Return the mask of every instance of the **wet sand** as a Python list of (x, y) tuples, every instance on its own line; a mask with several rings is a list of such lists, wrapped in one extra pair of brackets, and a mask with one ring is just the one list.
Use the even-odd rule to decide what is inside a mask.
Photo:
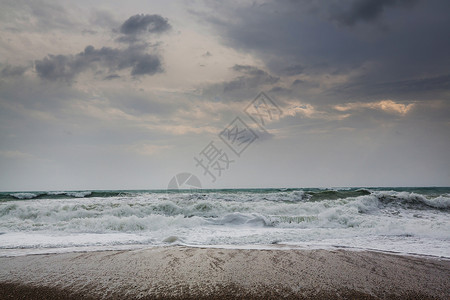
[(0, 257), (0, 299), (267, 299), (272, 298), (315, 299), (450, 299), (450, 260), (437, 258), (394, 255), (376, 252), (335, 250), (257, 250), (194, 248), (176, 246), (124, 251), (109, 251), (22, 256), (16, 257)]

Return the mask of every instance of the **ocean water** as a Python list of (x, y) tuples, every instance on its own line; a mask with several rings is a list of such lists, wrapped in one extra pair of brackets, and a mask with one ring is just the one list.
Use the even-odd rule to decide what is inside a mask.
[(170, 245), (182, 245), (206, 247), (249, 248), (300, 248), (313, 249), (348, 248), (358, 250), (373, 250), (450, 258), (450, 188), (357, 188), (323, 189), (256, 189), (160, 191), (58, 191), (36, 192), (0, 192), (0, 256), (114, 249), (130, 249)]

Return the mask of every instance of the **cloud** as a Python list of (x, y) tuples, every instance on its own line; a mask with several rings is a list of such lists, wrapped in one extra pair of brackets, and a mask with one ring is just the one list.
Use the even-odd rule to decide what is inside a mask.
[(116, 38), (116, 42), (133, 44), (138, 42), (145, 38), (144, 33), (153, 34), (160, 34), (168, 31), (171, 29), (171, 25), (169, 24), (168, 19), (156, 14), (152, 15), (146, 14), (139, 14), (132, 16), (128, 19), (120, 26), (119, 31), (122, 35)]
[(305, 69), (304, 66), (300, 65), (292, 65), (283, 69), (281, 72), (284, 75), (291, 76), (298, 75), (302, 73), (303, 73), (304, 69)]
[(56, 1), (37, 0), (35, 1), (22, 1), (6, 0), (2, 2), (2, 9), (0, 12), (0, 19), (7, 24), (13, 24), (10, 29), (18, 32), (27, 31), (31, 31), (39, 33), (43, 31), (70, 30), (77, 28), (80, 23), (80, 17), (75, 15), (71, 10), (66, 8), (67, 6), (61, 4)]
[(87, 34), (90, 35), (96, 35), (98, 32), (99, 31), (87, 29), (83, 29), (82, 32), (83, 35)]
[[(122, 24), (119, 31), (123, 35), (118, 37), (116, 41), (128, 43), (129, 44), (127, 48), (102, 47), (97, 49), (90, 45), (86, 46), (84, 51), (74, 55), (54, 55), (50, 54), (42, 59), (35, 61), (35, 69), (39, 77), (45, 79), (55, 81), (60, 80), (70, 82), (76, 78), (79, 74), (89, 70), (94, 70), (101, 74), (105, 71), (109, 73), (126, 69), (130, 69), (130, 76), (154, 75), (163, 72), (163, 69), (160, 57), (153, 53), (147, 53), (148, 48), (155, 47), (159, 44), (157, 43), (150, 44), (139, 40), (138, 35), (145, 32), (154, 33), (161, 33), (170, 29), (171, 27), (167, 19), (157, 15), (147, 15), (139, 14), (131, 17)], [(93, 14), (90, 20), (91, 24), (106, 27), (118, 24), (109, 12), (96, 10)], [(102, 79), (108, 80), (119, 78), (117, 74), (109, 74)], [(96, 34), (98, 31), (90, 30), (84, 30), (82, 33)]]
[(33, 2), (35, 1), (29, 3), (33, 15), (37, 17), (42, 27), (48, 28), (52, 28), (52, 29), (60, 27), (64, 28), (68, 28), (74, 25), (70, 18), (68, 18), (69, 14), (63, 6), (58, 3), (46, 3), (45, 1)]
[[(427, 95), (425, 100), (433, 98), (442, 98), (448, 90), (447, 80), (448, 70), (448, 54), (450, 50), (450, 20), (444, 12), (450, 10), (450, 1), (436, 1), (422, 2), (420, 8), (415, 6), (416, 1), (389, 0), (371, 1), (367, 0), (351, 1), (333, 0), (325, 3), (306, 0), (281, 0), (277, 1), (234, 2), (230, 4), (222, 1), (208, 1), (205, 9), (194, 14), (215, 32), (222, 44), (254, 57), (260, 61), (259, 68), (280, 77), (280, 83), (286, 82), (286, 76), (293, 76), (289, 81), (294, 82), (292, 97), (298, 96), (309, 97), (308, 102), (333, 103), (340, 103), (363, 96), (373, 99), (410, 99), (414, 90)], [(228, 83), (228, 90), (237, 90), (248, 86), (245, 78), (239, 78)], [(383, 22), (390, 30), (379, 30), (379, 26), (370, 26), (383, 16)], [(369, 26), (354, 26), (365, 21)], [(415, 9), (398, 9), (409, 6)], [(425, 95), (415, 95), (415, 100)], [(345, 25), (336, 27), (336, 22)], [(429, 15), (434, 16), (431, 22)], [(248, 73), (244, 77), (252, 77)]]
[(262, 91), (267, 91), (274, 87), (280, 80), (280, 77), (274, 75), (256, 66), (240, 64), (235, 64), (230, 68), (235, 75), (229, 79), (211, 83), (209, 82), (199, 85), (197, 90), (200, 97), (208, 101), (213, 100), (212, 104), (217, 105), (219, 102), (225, 105), (224, 111), (236, 111), (239, 102), (251, 100)]
[(383, 97), (394, 97), (400, 99), (418, 99), (418, 98), (431, 100), (445, 97), (446, 93), (450, 90), (450, 74), (416, 79), (373, 83), (375, 82), (354, 82), (342, 85), (330, 90), (330, 92), (343, 97), (342, 95), (353, 95), (353, 98), (361, 98), (369, 100), (369, 99), (374, 97), (378, 98)]
[(82, 70), (76, 70), (74, 62), (70, 56), (60, 55), (48, 55), (50, 56), (43, 58), (45, 59), (35, 61), (35, 68), (39, 76), (46, 79), (51, 80), (65, 79), (66, 80), (72, 80), (72, 78)]
[(133, 64), (133, 69), (132, 67), (131, 75), (135, 76), (138, 75), (153, 75), (159, 72), (162, 72), (161, 63), (158, 57), (151, 55), (147, 54)]
[(141, 117), (147, 115), (151, 115), (155, 117), (160, 117), (166, 119), (171, 119), (173, 122), (174, 114), (179, 110), (192, 112), (192, 107), (186, 103), (177, 99), (171, 99), (166, 95), (162, 95), (147, 93), (140, 91), (134, 91), (133, 89), (115, 88), (108, 88), (108, 90), (103, 92), (103, 97), (108, 100), (108, 104), (117, 108), (129, 115)]
[(339, 24), (349, 26), (353, 26), (357, 23), (361, 21), (367, 22), (371, 22), (376, 20), (380, 18), (386, 8), (390, 6), (411, 6), (415, 4), (418, 0), (356, 0), (351, 4), (350, 8), (346, 11), (338, 13), (332, 16), (333, 19), (337, 20)]
[(89, 17), (89, 21), (91, 25), (96, 26), (102, 28), (106, 28), (110, 30), (112, 29), (110, 28), (116, 28), (121, 23), (115, 17), (115, 16), (108, 11), (104, 10), (100, 10), (96, 9), (97, 10), (92, 11)]
[(153, 14), (155, 15), (143, 14), (138, 14), (133, 16), (132, 16), (123, 23), (120, 28), (120, 33), (127, 35), (134, 35), (139, 34), (144, 32), (155, 33), (161, 33), (166, 31), (170, 29), (171, 27), (167, 19), (159, 15)]
[(292, 90), (284, 87), (278, 86), (276, 86), (272, 88), (269, 92), (283, 95), (290, 95), (292, 92)]
[(278, 82), (280, 78), (271, 75), (265, 71), (253, 66), (245, 65), (235, 65), (231, 68), (235, 71), (244, 74), (244, 76), (240, 76), (230, 81), (224, 83), (224, 92), (227, 92), (239, 89), (254, 88), (263, 85), (270, 84), (274, 84)]
[(105, 77), (104, 76), (104, 80), (111, 80), (120, 78), (122, 76), (120, 76), (116, 74), (113, 74), (109, 75)]
[(1, 73), (2, 77), (11, 77), (20, 76), (24, 74), (24, 72), (30, 67), (22, 66), (17, 66), (7, 65), (2, 69)]
[[(298, 100), (286, 100), (284, 104), (282, 118), (287, 119), (294, 120), (299, 118), (306, 118), (310, 121), (314, 119), (316, 120), (321, 120), (325, 123), (331, 121), (339, 121), (344, 119), (350, 116), (349, 112), (345, 114), (338, 112), (334, 111), (330, 111), (324, 106), (313, 105), (309, 103), (305, 103)], [(315, 123), (314, 125), (318, 127), (324, 126), (324, 124)]]
[(164, 71), (159, 56), (152, 54), (145, 53), (145, 46), (130, 46), (124, 49), (107, 47), (103, 47), (99, 49), (95, 49), (92, 45), (88, 45), (84, 51), (74, 55), (49, 55), (43, 59), (35, 61), (35, 66), (38, 76), (44, 79), (51, 80), (60, 80), (71, 81), (80, 73), (95, 67), (101, 67), (106, 68), (108, 72), (112, 72), (125, 69), (131, 69), (130, 74), (134, 76), (147, 75), (153, 75)]
[(381, 100), (381, 101), (365, 103), (358, 102), (354, 103), (349, 103), (342, 105), (337, 105), (334, 107), (336, 110), (346, 112), (344, 111), (358, 110), (363, 108), (376, 109), (391, 113), (402, 115), (406, 115), (414, 106), (414, 103), (407, 104), (397, 103), (392, 100)]

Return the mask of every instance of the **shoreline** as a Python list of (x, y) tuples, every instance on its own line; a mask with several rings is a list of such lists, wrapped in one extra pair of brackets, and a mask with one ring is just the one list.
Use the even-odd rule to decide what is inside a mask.
[(155, 249), (180, 248), (208, 249), (227, 250), (264, 250), (287, 251), (291, 250), (300, 251), (328, 251), (332, 252), (336, 251), (365, 252), (384, 254), (398, 256), (411, 257), (427, 259), (445, 260), (450, 261), (450, 255), (441, 255), (427, 254), (412, 252), (406, 252), (373, 248), (368, 248), (345, 246), (307, 246), (291, 244), (262, 244), (240, 245), (225, 245), (221, 244), (215, 245), (195, 245), (180, 243), (166, 243), (155, 245), (135, 245), (133, 248), (128, 245), (123, 246), (103, 247), (96, 248), (91, 246), (67, 248), (52, 248), (58, 251), (49, 251), (48, 248), (38, 249), (33, 248), (15, 249), (9, 249), (2, 252), (0, 249), (0, 258), (6, 258), (28, 256), (53, 255), (73, 253), (112, 252), (135, 251)]
[(201, 247), (170, 246), (132, 250), (115, 250), (0, 257), (0, 299), (126, 299), (236, 299), (290, 298), (303, 299), (323, 298), (334, 299), (350, 298), (365, 299), (406, 299), (417, 299), (421, 298), (448, 299), (450, 288), (450, 260), (443, 258), (383, 253), (372, 251), (357, 251), (342, 249), (330, 250), (278, 249), (234, 249)]

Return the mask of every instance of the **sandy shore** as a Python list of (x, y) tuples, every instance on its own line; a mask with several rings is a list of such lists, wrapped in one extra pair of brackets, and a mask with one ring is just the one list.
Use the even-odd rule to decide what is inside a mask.
[(140, 250), (34, 255), (15, 257), (0, 257), (0, 299), (156, 299), (160, 298), (179, 299), (189, 298), (194, 299), (236, 299), (300, 298), (313, 299), (321, 298), (336, 299), (350, 298), (355, 299), (397, 298), (422, 299), (448, 299), (450, 295), (450, 260), (394, 255), (372, 252), (312, 250), (250, 250), (194, 248), (182, 247), (165, 247)]

